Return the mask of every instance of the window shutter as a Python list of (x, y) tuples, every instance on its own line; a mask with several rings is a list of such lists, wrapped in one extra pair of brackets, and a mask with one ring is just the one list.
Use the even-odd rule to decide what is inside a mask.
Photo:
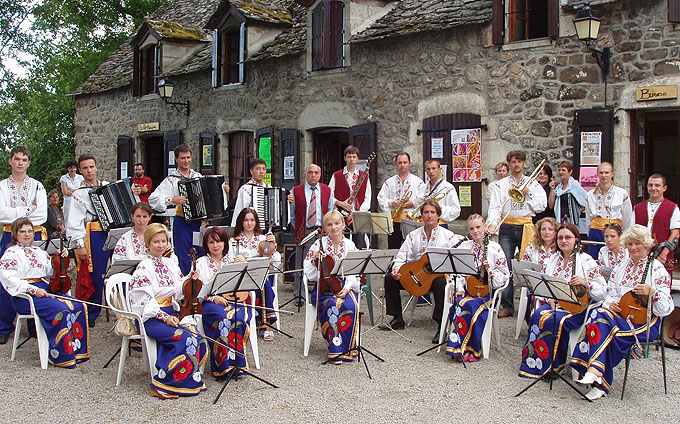
[(280, 160), (282, 161), (279, 167), (280, 182), (280, 186), (288, 190), (292, 190), (299, 180), (299, 135), (297, 129), (282, 129), (280, 132)]
[(118, 136), (117, 141), (117, 178), (120, 179), (132, 176), (133, 169), (134, 153), (133, 139), (128, 136)]
[(136, 97), (140, 96), (140, 83), (141, 79), (140, 76), (141, 72), (140, 59), (140, 50), (136, 45), (133, 49), (133, 81), (132, 88), (133, 96)]
[(555, 39), (559, 37), (559, 0), (549, 0), (548, 5), (548, 37)]
[(324, 2), (322, 1), (313, 9), (312, 16), (312, 70), (314, 71), (323, 68), (324, 64), (323, 46), (324, 26)]
[[(349, 138), (350, 144), (360, 149), (360, 154), (359, 159), (368, 159), (368, 156), (373, 152), (377, 152), (377, 127), (375, 122), (357, 125), (349, 128)], [(377, 210), (377, 193), (379, 189), (377, 186), (377, 175), (378, 165), (376, 160), (371, 167), (369, 177), (369, 183), (372, 188), (371, 210)]]
[(160, 42), (154, 47), (155, 60), (156, 68), (153, 70), (152, 81), (153, 86), (149, 93), (157, 93), (157, 78), (161, 75), (163, 71), (162, 60), (162, 45)]
[(164, 155), (164, 175), (168, 175), (169, 171), (176, 169), (177, 167), (174, 156), (174, 150), (180, 143), (180, 131), (178, 130), (165, 131), (163, 135)]
[(505, 22), (505, 6), (503, 0), (493, 0), (492, 9), (492, 43), (495, 45), (502, 45), (503, 41)]
[(219, 76), (220, 72), (219, 67), (220, 60), (219, 59), (219, 38), (220, 34), (218, 29), (213, 29), (212, 36), (212, 67), (211, 84), (213, 88), (214, 88), (219, 86)]
[(218, 141), (215, 133), (209, 132), (201, 132), (199, 135), (199, 142), (200, 170), (201, 174), (210, 175), (218, 174), (219, 153), (217, 145)]
[(602, 108), (598, 109), (585, 109), (575, 111), (573, 128), (573, 162), (574, 168), (573, 177), (578, 181), (580, 173), (581, 132), (601, 132), (600, 161), (605, 161), (613, 163), (613, 147), (614, 125), (614, 118), (613, 109), (607, 108)]
[(245, 27), (245, 22), (241, 22), (239, 29), (239, 74), (238, 83), (244, 83), (244, 75), (245, 49), (245, 38), (246, 34)]
[(331, 1), (329, 4), (329, 9), (328, 13), (329, 19), (328, 37), (324, 39), (328, 40), (325, 47), (328, 52), (328, 57), (327, 68), (339, 68), (343, 66), (343, 61), (344, 33), (343, 29), (344, 25), (344, 4), (340, 1)]
[(668, 21), (672, 23), (680, 23), (680, 0), (668, 0)]

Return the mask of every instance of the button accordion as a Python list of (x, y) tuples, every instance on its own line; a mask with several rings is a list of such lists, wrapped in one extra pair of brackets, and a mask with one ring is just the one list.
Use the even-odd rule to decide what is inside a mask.
[(264, 233), (272, 231), (286, 231), (290, 221), (290, 205), (286, 196), (286, 190), (280, 187), (268, 188), (253, 185), (252, 202), (253, 208), (257, 213), (261, 227)]
[(182, 206), (185, 221), (193, 221), (203, 219), (222, 217), (224, 212), (224, 195), (222, 186), (224, 182), (224, 176), (220, 175), (211, 175), (194, 178), (179, 180), (177, 184), (179, 195), (187, 198), (187, 200)]
[(110, 183), (106, 185), (92, 189), (89, 193), (90, 198), (100, 223), (104, 231), (109, 231), (110, 228), (116, 228), (128, 226), (132, 221), (130, 214), (131, 207), (136, 203), (140, 201), (138, 196), (134, 195), (131, 190), (132, 182), (132, 178), (125, 178), (125, 179)]

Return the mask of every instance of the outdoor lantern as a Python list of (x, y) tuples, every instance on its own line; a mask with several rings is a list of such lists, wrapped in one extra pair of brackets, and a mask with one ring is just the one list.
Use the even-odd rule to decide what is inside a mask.
[(178, 112), (182, 110), (178, 107), (181, 106), (184, 108), (184, 114), (188, 116), (189, 115), (190, 105), (189, 100), (182, 102), (172, 102), (168, 100), (173, 96), (174, 86), (172, 82), (165, 77), (159, 77), (157, 84), (157, 88), (159, 96), (163, 99), (166, 105), (173, 105)]
[(584, 8), (579, 11), (576, 15), (574, 22), (575, 27), (578, 39), (586, 42), (586, 44), (597, 39), (599, 32), (601, 20), (599, 13), (592, 9), (587, 3)]

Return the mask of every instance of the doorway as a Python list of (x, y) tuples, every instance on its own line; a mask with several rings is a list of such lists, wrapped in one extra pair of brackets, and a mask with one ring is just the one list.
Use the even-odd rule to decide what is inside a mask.
[(151, 178), (154, 190), (159, 185), (165, 177), (164, 172), (164, 159), (163, 155), (164, 149), (162, 136), (158, 136), (156, 137), (150, 137), (143, 140), (145, 175)]
[(314, 145), (314, 163), (321, 167), (321, 182), (325, 184), (329, 184), (332, 174), (336, 171), (343, 168), (345, 164), (343, 154), (344, 150), (349, 144), (349, 131), (345, 128), (328, 128), (314, 131), (313, 135)]

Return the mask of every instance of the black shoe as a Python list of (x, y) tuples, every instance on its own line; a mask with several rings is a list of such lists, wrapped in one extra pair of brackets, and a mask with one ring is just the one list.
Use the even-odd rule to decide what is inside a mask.
[(440, 333), (439, 329), (435, 335), (432, 340), (432, 344), (439, 344)]
[(405, 323), (402, 317), (396, 317), (392, 319), (392, 321), (388, 324), (382, 324), (378, 327), (383, 330), (401, 330), (405, 329)]
[(8, 342), (9, 336), (4, 334), (3, 334), (1, 335), (0, 336), (0, 344), (6, 344)]
[(90, 328), (94, 328), (95, 326), (95, 320), (88, 320), (88, 327)]

